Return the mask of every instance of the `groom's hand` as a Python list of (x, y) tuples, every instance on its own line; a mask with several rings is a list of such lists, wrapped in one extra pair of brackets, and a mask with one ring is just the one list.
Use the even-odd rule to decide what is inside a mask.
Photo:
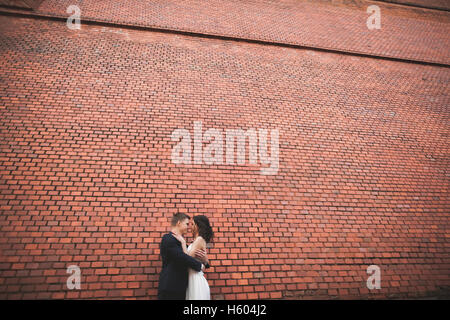
[(206, 251), (201, 249), (196, 249), (195, 252), (195, 257), (197, 258), (205, 264), (209, 263), (208, 262)]

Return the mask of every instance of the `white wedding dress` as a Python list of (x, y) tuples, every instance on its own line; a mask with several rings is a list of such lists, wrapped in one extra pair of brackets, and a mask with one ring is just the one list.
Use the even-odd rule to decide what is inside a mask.
[[(210, 289), (207, 281), (204, 276), (203, 271), (198, 272), (190, 268), (189, 269), (189, 275), (188, 286), (186, 292), (186, 300), (210, 300)], [(193, 244), (190, 244), (187, 249), (188, 253), (189, 252)]]

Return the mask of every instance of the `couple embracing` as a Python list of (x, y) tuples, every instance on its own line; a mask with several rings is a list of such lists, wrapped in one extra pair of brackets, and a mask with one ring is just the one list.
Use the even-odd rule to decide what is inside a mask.
[(163, 300), (210, 300), (210, 289), (207, 281), (202, 271), (209, 267), (206, 251), (206, 244), (212, 239), (213, 233), (209, 220), (206, 216), (202, 215), (194, 216), (192, 224), (193, 242), (187, 247), (184, 237), (187, 233), (189, 229), (190, 217), (183, 213), (178, 213), (173, 216), (171, 223), (171, 231), (163, 236), (160, 246), (160, 252), (162, 259), (162, 268), (159, 279), (158, 294), (158, 299)]

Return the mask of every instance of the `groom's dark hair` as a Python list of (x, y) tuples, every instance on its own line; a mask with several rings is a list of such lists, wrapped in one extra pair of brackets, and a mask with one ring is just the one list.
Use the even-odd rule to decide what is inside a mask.
[(178, 214), (174, 214), (173, 218), (172, 216), (171, 224), (172, 226), (176, 226), (176, 224), (180, 221), (182, 221), (186, 219), (190, 219), (190, 216), (186, 215), (188, 214), (180, 213), (176, 213)]

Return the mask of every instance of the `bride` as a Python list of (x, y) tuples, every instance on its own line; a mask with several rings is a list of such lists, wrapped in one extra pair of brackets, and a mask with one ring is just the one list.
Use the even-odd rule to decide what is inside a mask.
[[(193, 218), (194, 223), (193, 226), (193, 236), (194, 240), (186, 250), (188, 254), (195, 258), (195, 250), (200, 249), (206, 251), (206, 243), (208, 243), (212, 240), (213, 232), (209, 220), (205, 215), (198, 215)], [(188, 286), (186, 292), (186, 300), (210, 300), (210, 289), (207, 281), (204, 276), (203, 271), (197, 272), (193, 269), (189, 269)]]

